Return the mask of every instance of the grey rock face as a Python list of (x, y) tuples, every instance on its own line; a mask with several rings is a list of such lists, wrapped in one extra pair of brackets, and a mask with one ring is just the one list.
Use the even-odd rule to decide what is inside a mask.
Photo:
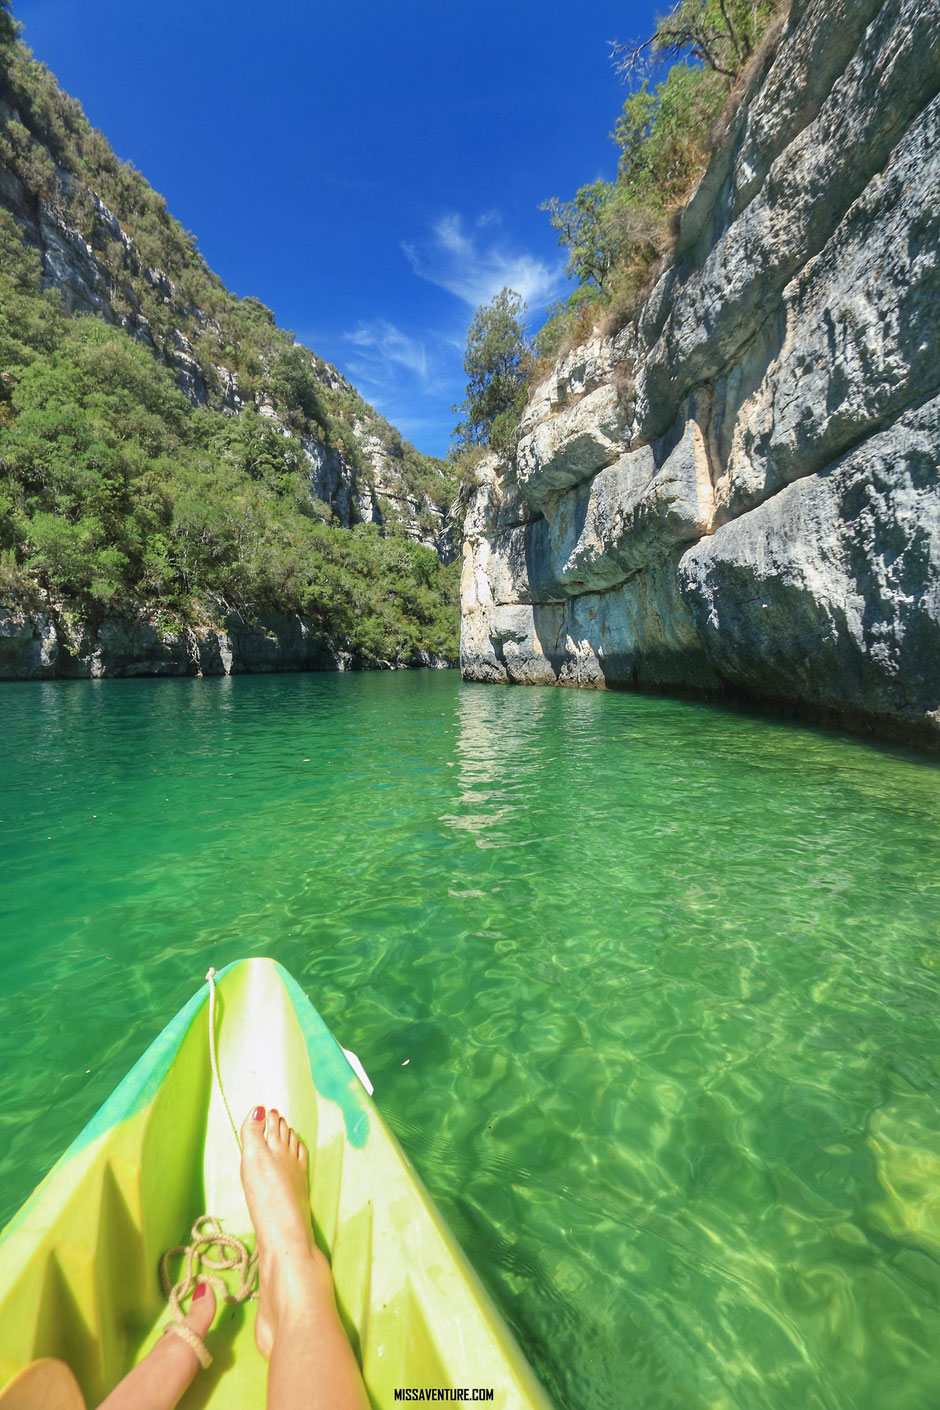
[(364, 423), (358, 420), (352, 425), (368, 467), (367, 480), (357, 484), (356, 497), (359, 518), (364, 522), (391, 527), (438, 553), (444, 562), (451, 562), (457, 553), (451, 541), (451, 529), (441, 508), (425, 494), (416, 493), (408, 486), (401, 444), (388, 444)]
[(793, 694), (836, 715), (879, 716), (925, 738), (940, 722), (937, 713), (940, 666), (940, 482), (936, 457), (940, 438), (940, 398), (907, 413), (821, 473), (799, 479), (753, 511), (728, 523), (690, 549), (679, 564), (679, 587), (711, 660), (724, 679), (767, 697), (789, 700)]
[[(71, 624), (58, 609), (28, 611), (0, 606), (0, 680), (129, 678), (134, 677), (220, 675), (301, 671), (326, 671), (374, 668), (377, 663), (361, 661), (336, 645), (311, 620), (298, 614), (272, 613), (249, 623), (236, 612), (224, 613), (219, 624), (169, 630), (143, 610), (131, 609), (105, 617), (97, 626)], [(445, 669), (453, 663), (419, 650), (403, 661), (378, 663), (384, 670), (403, 666)]]
[(619, 446), (621, 422), (617, 396), (613, 386), (604, 385), (588, 393), (573, 405), (540, 422), (533, 431), (521, 438), (517, 458), (517, 473), (519, 488), (532, 507), (540, 508), (551, 491), (581, 483), (616, 457)]
[(484, 466), (467, 518), (462, 595), (461, 665), (467, 679), (590, 685), (616, 684), (735, 693), (788, 705), (813, 716), (940, 748), (940, 270), (940, 3), (928, 0), (798, 0), (775, 49), (769, 51), (682, 219), (676, 249), (632, 331), (613, 342), (598, 336), (565, 357), (529, 400), (516, 464)]
[(335, 513), (340, 524), (348, 527), (354, 520), (354, 482), (351, 478), (348, 467), (337, 450), (305, 437), (302, 441), (302, 448), (310, 466), (311, 476), (311, 495), (327, 504)]
[(55, 676), (59, 647), (59, 639), (51, 618), (43, 612), (30, 613), (21, 609), (0, 606), (0, 679), (40, 679)]

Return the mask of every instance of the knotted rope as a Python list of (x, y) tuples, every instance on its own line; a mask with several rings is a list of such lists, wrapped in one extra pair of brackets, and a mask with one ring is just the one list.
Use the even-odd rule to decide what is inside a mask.
[[(191, 1346), (204, 1369), (211, 1365), (212, 1357), (199, 1336), (184, 1323), (185, 1314), (181, 1305), (199, 1282), (209, 1283), (226, 1302), (237, 1303), (257, 1299), (257, 1252), (251, 1253), (240, 1239), (223, 1231), (219, 1219), (204, 1213), (192, 1225), (190, 1243), (167, 1249), (160, 1262), (160, 1282), (175, 1320), (163, 1330), (178, 1335)], [(212, 1073), (222, 1101), (239, 1155), (242, 1151), (239, 1136), (220, 1078), (215, 1024), (215, 968), (210, 968), (206, 976), (209, 986), (209, 1050)], [(170, 1259), (181, 1254), (185, 1259), (182, 1277), (171, 1285), (169, 1275)], [(234, 1290), (217, 1274), (231, 1271), (237, 1272), (238, 1282)]]

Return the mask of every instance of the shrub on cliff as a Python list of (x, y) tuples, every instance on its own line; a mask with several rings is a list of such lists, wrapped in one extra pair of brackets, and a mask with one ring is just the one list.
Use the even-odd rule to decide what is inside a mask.
[(0, 0), (0, 72), (9, 60), (8, 56), (15, 42), (17, 34), (17, 26), (11, 15), (11, 0)]
[(612, 55), (618, 72), (625, 76), (633, 75), (644, 66), (649, 55), (677, 59), (687, 56), (707, 69), (733, 83), (741, 74), (758, 45), (771, 18), (785, 7), (786, 0), (677, 0), (668, 14), (658, 20), (653, 34), (643, 41), (612, 44)]

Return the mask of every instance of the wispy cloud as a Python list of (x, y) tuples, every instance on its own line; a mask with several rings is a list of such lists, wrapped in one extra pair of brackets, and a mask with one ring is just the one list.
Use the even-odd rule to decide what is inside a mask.
[[(434, 304), (437, 323), (420, 316), (400, 324), (381, 316), (363, 319), (345, 331), (303, 340), (325, 351), (364, 396), (384, 416), (429, 453), (444, 454), (455, 422), (452, 409), (465, 395), (466, 377), (462, 366), (466, 342), (467, 311), (489, 301), (504, 285), (516, 290), (529, 304), (536, 327), (539, 321), (539, 306), (558, 296), (565, 284), (563, 260), (550, 261), (518, 249), (500, 211), (492, 208), (471, 222), (453, 211), (440, 217), (423, 238), (401, 245), (416, 275), (452, 293), (460, 302), (442, 310), (440, 298), (423, 300)], [(420, 298), (414, 297), (415, 310), (423, 308)]]
[(453, 422), (449, 407), (461, 396), (461, 349), (451, 337), (442, 335), (431, 329), (406, 331), (383, 317), (359, 324), (340, 339), (349, 351), (341, 360), (343, 367), (364, 397), (407, 436), (420, 439), (423, 446), (441, 454), (446, 448)]
[(488, 211), (468, 229), (463, 217), (456, 213), (447, 213), (436, 221), (428, 237), (403, 243), (402, 247), (416, 274), (454, 294), (474, 309), (487, 302), (505, 286), (512, 288), (530, 305), (544, 304), (556, 296), (564, 282), (564, 265), (562, 260), (551, 262), (514, 249), (498, 236), (501, 221), (498, 212)]
[(354, 331), (344, 334), (344, 340), (358, 348), (368, 350), (372, 358), (385, 363), (397, 364), (411, 372), (424, 384), (429, 381), (429, 366), (426, 346), (424, 341), (405, 333), (387, 320), (379, 318), (369, 324), (361, 323)]

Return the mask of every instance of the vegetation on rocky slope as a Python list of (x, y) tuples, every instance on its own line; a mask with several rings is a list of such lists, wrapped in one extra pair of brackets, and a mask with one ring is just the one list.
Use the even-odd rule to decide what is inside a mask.
[[(58, 604), (92, 622), (110, 611), (146, 606), (181, 624), (236, 608), (246, 617), (268, 609), (301, 611), (339, 642), (365, 658), (407, 657), (415, 648), (456, 655), (456, 569), (443, 567), (432, 550), (395, 533), (403, 516), (383, 501), (384, 535), (369, 523), (341, 529), (311, 490), (311, 467), (301, 440), (337, 452), (362, 489), (372, 484), (374, 470), (361, 445), (371, 438), (395, 466), (397, 486), (417, 505), (419, 526), (430, 536), (456, 489), (441, 462), (420, 455), (337, 374), (278, 325), (264, 304), (228, 292), (159, 195), (107, 142), (17, 38), (7, 0), (0, 0), (0, 159), (30, 197), (86, 242), (109, 281), (105, 312), (125, 326), (69, 315), (59, 294), (41, 287), (41, 260), (8, 212), (0, 213), (0, 593), (7, 599)], [(177, 391), (172, 370), (182, 335), (200, 372), (205, 405), (195, 406)]]
[[(619, 150), (618, 175), (613, 182), (598, 180), (579, 189), (571, 201), (550, 200), (545, 207), (568, 255), (568, 274), (578, 282), (566, 302), (557, 306), (539, 334), (537, 350), (542, 367), (556, 356), (561, 347), (586, 335), (600, 317), (612, 328), (635, 316), (653, 276), (675, 239), (677, 219), (703, 173), (715, 141), (723, 134), (724, 122), (775, 19), (787, 8), (787, 0), (679, 0), (647, 40), (613, 45), (613, 61), (624, 78), (641, 79), (626, 99), (611, 136)], [(651, 87), (649, 65), (673, 59), (665, 78)]]
[(56, 295), (39, 287), (39, 257), (22, 244), (10, 216), (0, 212), (0, 364), (4, 368), (0, 461), (0, 596), (20, 602), (61, 603), (91, 622), (108, 612), (142, 606), (161, 609), (169, 625), (199, 620), (235, 607), (247, 618), (267, 608), (304, 612), (340, 643), (367, 657), (407, 657), (415, 647), (450, 656), (454, 651), (454, 569), (443, 567), (434, 551), (403, 537), (382, 537), (372, 524), (348, 530), (323, 522), (309, 492), (309, 467), (297, 440), (285, 436), (250, 405), (238, 418), (191, 406), (176, 388), (169, 371), (124, 332), (91, 317), (65, 318)]

